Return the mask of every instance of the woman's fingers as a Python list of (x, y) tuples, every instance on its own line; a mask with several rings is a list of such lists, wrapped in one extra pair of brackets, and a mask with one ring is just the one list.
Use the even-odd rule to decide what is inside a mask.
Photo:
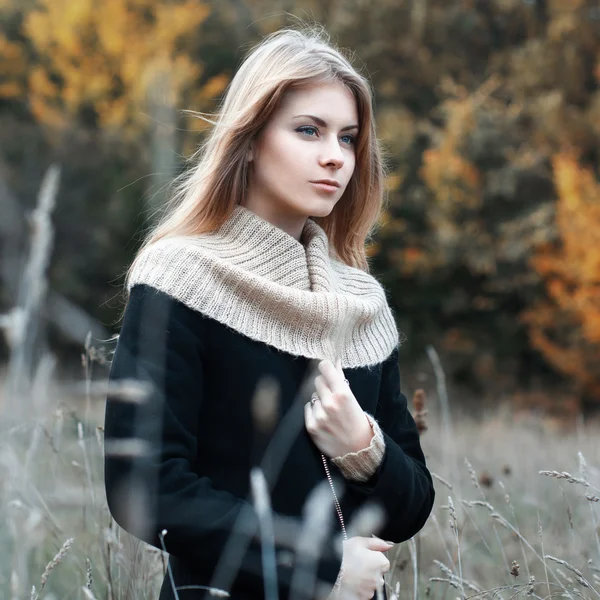
[(343, 372), (337, 369), (335, 365), (330, 360), (324, 360), (319, 363), (318, 367), (332, 393), (344, 393), (346, 386), (344, 379)]
[(304, 407), (305, 421), (306, 430), (310, 433), (316, 432), (316, 424), (313, 412), (313, 407), (310, 402), (307, 402)]
[(313, 395), (310, 402), (305, 403), (305, 423), (307, 431), (311, 433), (317, 433), (318, 427), (318, 423), (327, 419), (327, 415), (320, 399), (320, 398)]
[(327, 416), (322, 400), (321, 401), (320, 396), (312, 405), (312, 411), (315, 422), (316, 423), (326, 420)]
[(330, 394), (331, 396), (331, 391), (325, 380), (322, 376), (317, 376), (315, 379), (315, 388), (320, 400), (327, 406), (329, 402)]

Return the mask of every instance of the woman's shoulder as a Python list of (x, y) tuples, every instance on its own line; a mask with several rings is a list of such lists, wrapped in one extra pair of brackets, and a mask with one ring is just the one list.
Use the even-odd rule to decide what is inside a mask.
[(126, 304), (123, 323), (127, 319), (153, 326), (163, 323), (166, 325), (175, 323), (196, 328), (201, 326), (206, 319), (202, 313), (195, 310), (183, 300), (174, 296), (159, 288), (147, 283), (135, 283), (130, 288)]

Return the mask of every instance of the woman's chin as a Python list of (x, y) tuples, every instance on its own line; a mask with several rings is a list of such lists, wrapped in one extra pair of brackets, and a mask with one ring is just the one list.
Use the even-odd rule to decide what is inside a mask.
[(327, 202), (320, 202), (315, 205), (311, 212), (311, 217), (326, 217), (330, 215), (336, 203), (334, 200)]

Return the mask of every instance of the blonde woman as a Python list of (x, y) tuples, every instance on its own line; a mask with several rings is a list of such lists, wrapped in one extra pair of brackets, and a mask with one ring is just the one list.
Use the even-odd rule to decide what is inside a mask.
[[(268, 598), (367, 600), (386, 587), (384, 577), (390, 566), (386, 551), (419, 532), (430, 514), (435, 494), (415, 426), (400, 388), (398, 330), (383, 287), (370, 273), (364, 247), (380, 216), (383, 200), (383, 168), (375, 129), (370, 86), (320, 28), (300, 31), (286, 28), (267, 37), (249, 53), (228, 88), (209, 137), (177, 184), (165, 214), (148, 236), (130, 268), (126, 284), (128, 299), (110, 373), (111, 384), (136, 379), (143, 387), (141, 396), (114, 392), (107, 397), (105, 428), (105, 482), (110, 511), (120, 526), (171, 555), (159, 599), (209, 598), (217, 592), (238, 600)], [(375, 532), (349, 527), (360, 508), (379, 507), (380, 521)]]

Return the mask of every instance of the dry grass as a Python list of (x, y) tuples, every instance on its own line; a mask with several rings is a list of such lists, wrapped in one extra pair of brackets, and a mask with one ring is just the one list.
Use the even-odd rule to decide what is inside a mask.
[[(517, 598), (600, 598), (600, 469), (600, 427), (582, 426), (572, 433), (545, 430), (538, 420), (517, 421), (502, 411), (475, 422), (451, 405), (441, 362), (432, 348), (427, 349), (435, 380), (436, 408), (425, 405), (424, 397), (418, 394), (416, 410), (429, 466), (435, 477), (437, 497), (432, 516), (422, 531), (413, 539), (389, 552), (393, 565), (387, 584), (400, 598)], [(30, 378), (28, 360), (33, 339), (22, 314), (34, 316), (43, 298), (46, 259), (52, 240), (48, 216), (56, 189), (57, 171), (51, 171), (41, 194), (25, 288), (36, 293), (0, 321), (12, 350), (7, 372), (0, 385), (0, 597), (15, 600), (35, 598), (135, 600), (155, 598), (165, 571), (165, 555), (118, 530), (107, 511), (102, 470), (103, 441), (102, 426), (107, 370), (104, 353), (87, 340), (82, 354), (82, 381), (75, 386), (55, 382), (53, 358), (44, 356)], [(260, 471), (253, 474), (254, 499), (261, 513), (263, 534), (268, 538), (272, 519)], [(324, 501), (316, 494), (309, 499), (316, 507), (310, 524), (319, 532)], [(347, 529), (356, 531), (377, 521), (364, 515), (362, 524), (350, 523)], [(139, 388), (127, 387), (128, 401), (142, 401)], [(298, 538), (310, 542), (305, 529)]]
[[(600, 589), (599, 472), (600, 438), (598, 429), (581, 428), (576, 432), (559, 434), (524, 424), (507, 424), (505, 417), (491, 415), (479, 423), (454, 415), (452, 444), (445, 443), (445, 431), (432, 407), (422, 442), (435, 479), (437, 498), (432, 517), (416, 539), (396, 547), (390, 554), (393, 565), (388, 581), (392, 590), (398, 590), (400, 598), (512, 597), (525, 596), (537, 597), (598, 598)], [(103, 397), (72, 393), (75, 388), (49, 384), (46, 410), (20, 425), (2, 429), (0, 440), (0, 510), (3, 517), (0, 529), (0, 598), (103, 598), (125, 599), (155, 597), (164, 572), (163, 554), (127, 536), (112, 523), (106, 507), (102, 479), (102, 437)]]

